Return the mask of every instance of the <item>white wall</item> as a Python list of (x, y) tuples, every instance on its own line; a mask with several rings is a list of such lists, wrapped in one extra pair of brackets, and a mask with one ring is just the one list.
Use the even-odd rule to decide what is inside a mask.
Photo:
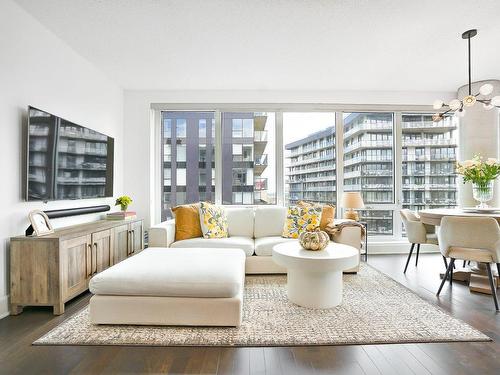
[[(498, 109), (484, 110), (482, 103), (477, 103), (472, 107), (466, 108), (466, 113), (464, 117), (460, 119), (460, 145), (459, 160), (463, 161), (472, 158), (478, 154), (486, 158), (498, 158), (500, 155), (499, 151), (500, 147), (500, 118)], [(464, 206), (475, 206), (479, 203), (473, 199), (472, 192), (472, 183), (463, 184), (460, 177), (459, 182), (458, 196), (460, 203)], [(479, 87), (486, 83), (493, 84), (494, 90), (490, 97), (500, 95), (500, 80), (490, 80), (488, 81), (474, 82), (472, 85), (472, 92), (475, 93), (479, 92)], [(497, 180), (495, 187), (495, 194), (493, 200), (487, 203), (496, 208), (500, 205), (500, 185)], [(468, 86), (463, 86), (458, 89), (458, 98), (462, 98), (468, 95)]]
[[(80, 56), (23, 10), (16, 4), (9, 0), (1, 0), (0, 5), (0, 176), (1, 181), (0, 188), (1, 211), (0, 218), (0, 317), (7, 315), (8, 273), (8, 247), (9, 237), (22, 234), (28, 225), (27, 214), (32, 209), (44, 209), (67, 208), (107, 203), (113, 204), (113, 199), (66, 201), (52, 202), (45, 204), (41, 202), (23, 202), (21, 189), (21, 160), (23, 147), (21, 134), (21, 128), (26, 119), (27, 105), (33, 105), (79, 124), (95, 129), (115, 138), (115, 167), (114, 190), (115, 196), (121, 194), (123, 187), (123, 90), (112, 82), (100, 71)], [(53, 220), (56, 227), (95, 219), (97, 215), (85, 215), (66, 219)]]
[(152, 103), (291, 103), (361, 104), (374, 105), (382, 104), (403, 105), (428, 105), (438, 98), (448, 100), (456, 96), (453, 92), (377, 92), (336, 91), (159, 91), (125, 90), (124, 97), (124, 118), (125, 130), (124, 137), (127, 150), (124, 156), (126, 166), (124, 183), (126, 187), (126, 193), (133, 197), (135, 206), (139, 216), (145, 218), (147, 228), (150, 224), (151, 206), (150, 166), (151, 138), (151, 112), (150, 107)]

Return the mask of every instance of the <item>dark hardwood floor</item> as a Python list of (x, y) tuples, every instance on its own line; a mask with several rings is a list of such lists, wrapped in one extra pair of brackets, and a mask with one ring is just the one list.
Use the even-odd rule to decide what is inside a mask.
[(500, 314), (495, 312), (491, 296), (470, 293), (466, 285), (455, 283), (451, 289), (447, 283), (439, 299), (434, 296), (440, 282), (438, 273), (444, 268), (441, 257), (436, 254), (421, 254), (418, 268), (411, 262), (406, 275), (402, 273), (406, 255), (386, 255), (370, 256), (369, 263), (411, 289), (425, 299), (440, 306), (457, 318), (462, 319), (491, 337), (494, 342), (472, 343), (455, 343), (302, 347), (236, 348), (135, 347), (71, 346), (31, 346), (33, 341), (88, 303), (89, 294), (82, 296), (69, 303), (64, 316), (54, 317), (50, 308), (26, 308), (22, 315), (0, 319), (0, 374), (107, 374), (111, 373), (128, 374), (136, 373), (203, 374), (350, 374), (443, 374), (500, 374)]

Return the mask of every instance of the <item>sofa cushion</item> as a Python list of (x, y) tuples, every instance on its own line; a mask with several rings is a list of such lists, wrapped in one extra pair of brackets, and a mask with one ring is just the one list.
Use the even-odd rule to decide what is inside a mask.
[(255, 254), (258, 256), (272, 256), (272, 249), (275, 245), (286, 242), (297, 242), (298, 240), (290, 238), (284, 238), (280, 236), (272, 236), (268, 237), (263, 237), (255, 239)]
[(197, 238), (189, 239), (181, 241), (174, 242), (171, 246), (171, 248), (230, 248), (242, 249), (247, 256), (252, 256), (254, 252), (254, 241), (252, 238), (237, 236), (233, 237), (221, 238), (213, 239)]
[(89, 289), (93, 294), (104, 295), (149, 296), (188, 297), (212, 297), (229, 298), (237, 295), (243, 286), (245, 267), (245, 256), (242, 250), (216, 249), (182, 249), (160, 248), (149, 248), (134, 256), (128, 258), (98, 274), (91, 279)]
[(200, 222), (202, 233), (204, 238), (228, 238), (228, 224), (226, 215), (223, 207), (206, 202), (201, 202), (199, 211), (200, 217)]
[(203, 235), (201, 230), (199, 209), (200, 205), (199, 203), (195, 204), (182, 205), (172, 208), (175, 218), (175, 240), (177, 241), (192, 238), (200, 237)]
[(240, 236), (244, 237), (253, 238), (254, 230), (254, 211), (252, 207), (226, 207), (225, 210), (228, 223), (228, 231), (230, 237), (235, 236)]
[(286, 215), (287, 211), (287, 207), (269, 206), (262, 206), (260, 207), (255, 207), (255, 212), (254, 237), (257, 238), (272, 236), (281, 236)]
[(320, 206), (303, 207), (299, 206), (290, 206), (288, 209), (282, 236), (286, 238), (298, 238), (302, 232), (319, 230), (320, 226), (322, 207)]
[(307, 207), (318, 205), (322, 207), (321, 220), (320, 225), (320, 229), (324, 231), (329, 223), (331, 223), (335, 218), (335, 214), (336, 206), (328, 204), (319, 204), (315, 202), (303, 201), (299, 201), (297, 204), (298, 206)]

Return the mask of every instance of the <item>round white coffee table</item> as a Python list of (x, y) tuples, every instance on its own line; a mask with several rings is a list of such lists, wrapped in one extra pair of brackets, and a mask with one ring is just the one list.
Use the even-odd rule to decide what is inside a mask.
[(288, 272), (287, 285), (288, 299), (298, 305), (313, 308), (329, 308), (339, 305), (342, 301), (342, 292), (343, 288), (342, 271), (357, 266), (359, 259), (359, 252), (356, 248), (346, 245), (331, 242), (323, 251), (308, 251), (303, 249), (298, 241), (279, 244), (273, 247), (272, 255), (273, 259), (277, 264), (286, 268)]

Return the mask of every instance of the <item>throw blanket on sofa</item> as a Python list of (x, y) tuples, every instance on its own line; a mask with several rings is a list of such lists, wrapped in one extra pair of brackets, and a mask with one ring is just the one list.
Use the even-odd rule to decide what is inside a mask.
[(350, 220), (347, 220), (339, 223), (330, 222), (326, 227), (325, 230), (329, 235), (332, 240), (335, 236), (340, 234), (344, 228), (349, 227), (360, 227), (361, 233), (361, 245), (363, 245), (365, 239), (366, 233), (366, 227), (358, 222)]

